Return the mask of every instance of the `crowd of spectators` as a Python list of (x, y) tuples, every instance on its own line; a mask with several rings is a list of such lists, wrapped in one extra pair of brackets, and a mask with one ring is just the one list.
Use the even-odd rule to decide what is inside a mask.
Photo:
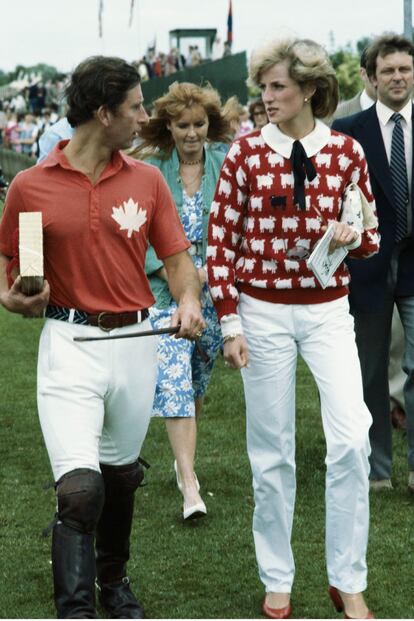
[[(43, 81), (37, 76), (27, 85), (11, 96), (5, 99), (0, 99), (0, 146), (37, 158), (39, 154), (39, 140), (44, 132), (52, 125), (65, 116), (65, 107), (63, 94), (65, 79)], [(216, 38), (210, 59), (204, 59), (197, 45), (190, 45), (186, 56), (180, 52), (177, 48), (173, 47), (168, 54), (156, 51), (154, 47), (148, 48), (147, 53), (142, 59), (133, 63), (137, 68), (143, 81), (158, 77), (169, 76), (185, 68), (194, 67), (208, 60), (214, 60), (231, 54), (231, 47), (226, 41), (222, 47), (220, 40)], [(227, 112), (234, 128), (235, 137), (253, 130), (253, 116), (249, 116), (249, 110), (238, 102), (237, 97), (232, 97), (227, 104)]]
[(62, 91), (65, 83), (61, 80), (43, 82), (37, 79), (12, 96), (0, 101), (0, 145), (16, 152), (35, 157), (38, 155), (38, 141), (43, 132), (61, 118), (64, 114)]
[(225, 42), (222, 50), (220, 39), (217, 38), (214, 43), (211, 58), (203, 58), (198, 45), (190, 45), (186, 56), (180, 52), (178, 48), (172, 47), (168, 54), (163, 52), (159, 52), (153, 47), (148, 48), (147, 52), (140, 60), (133, 63), (137, 68), (143, 81), (158, 77), (162, 77), (171, 75), (185, 68), (194, 67), (209, 60), (217, 60), (218, 58), (227, 56), (231, 54), (231, 47), (229, 43)]

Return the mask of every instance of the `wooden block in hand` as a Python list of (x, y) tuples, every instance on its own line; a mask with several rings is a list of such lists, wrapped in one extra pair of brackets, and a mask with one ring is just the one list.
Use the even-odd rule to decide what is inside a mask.
[(43, 243), (42, 212), (21, 212), (19, 215), (19, 253), (20, 271), (22, 287), (22, 292), (29, 296), (40, 292), (43, 288), (44, 279), (43, 262)]

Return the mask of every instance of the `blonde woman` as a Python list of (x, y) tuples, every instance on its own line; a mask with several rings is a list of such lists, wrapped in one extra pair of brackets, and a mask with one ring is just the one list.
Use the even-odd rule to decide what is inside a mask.
[(292, 608), (290, 597), (294, 576), (291, 536), (296, 487), (295, 470), (295, 371), (298, 352), (305, 359), (318, 385), (327, 450), (326, 501), (326, 557), (331, 599), (349, 617), (364, 618), (372, 616), (363, 599), (367, 577), (366, 556), (369, 516), (368, 493), (369, 451), (368, 432), (372, 419), (364, 403), (360, 369), (348, 299), (349, 272), (342, 263), (323, 290), (305, 261), (331, 221), (334, 228), (331, 248), (347, 246), (351, 257), (365, 258), (377, 252), (379, 241), (376, 228), (361, 233), (339, 220), (342, 194), (351, 181), (358, 183), (371, 206), (375, 210), (364, 154), (358, 142), (331, 130), (319, 120), (334, 112), (338, 98), (336, 75), (323, 48), (310, 40), (275, 40), (252, 55), (250, 77), (259, 86), (270, 123), (233, 143), (223, 164), (211, 212), (207, 259), (209, 284), (222, 329), (225, 361), (231, 368), (242, 369), (247, 411), (247, 447), (253, 475), (255, 505), (253, 529), (259, 572), (266, 591), (262, 611), (269, 618), (289, 618)]
[[(200, 486), (194, 471), (196, 444), (196, 417), (200, 414), (215, 360), (222, 345), (221, 334), (216, 315), (208, 290), (205, 266), (208, 216), (224, 154), (210, 147), (209, 143), (229, 141), (230, 126), (222, 114), (220, 96), (212, 87), (202, 88), (193, 84), (175, 82), (169, 88), (168, 92), (154, 103), (154, 115), (141, 132), (142, 143), (135, 154), (159, 168), (171, 190), (185, 232), (192, 245), (190, 251), (203, 288), (202, 309), (207, 326), (197, 344), (183, 339), (177, 340), (168, 336), (161, 336), (158, 353), (159, 372), (153, 414), (165, 418), (170, 443), (174, 454), (177, 485), (183, 496), (183, 519), (187, 520), (206, 516), (207, 509), (200, 495)], [(152, 322), (157, 327), (168, 325), (176, 306), (169, 289), (166, 270), (151, 247), (147, 254), (146, 269), (156, 302), (152, 312)]]

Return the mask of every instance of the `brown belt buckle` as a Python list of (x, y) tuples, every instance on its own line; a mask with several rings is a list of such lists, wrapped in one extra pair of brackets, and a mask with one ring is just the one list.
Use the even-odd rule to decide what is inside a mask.
[(109, 315), (112, 313), (105, 312), (101, 312), (98, 316), (97, 320), (97, 324), (98, 326), (102, 331), (107, 332), (111, 331), (114, 328), (108, 328), (102, 325), (102, 323), (101, 322), (105, 315)]

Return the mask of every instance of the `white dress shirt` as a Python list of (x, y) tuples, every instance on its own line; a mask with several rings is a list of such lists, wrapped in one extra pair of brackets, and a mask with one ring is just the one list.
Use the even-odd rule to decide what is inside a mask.
[[(406, 162), (409, 193), (409, 197), (407, 213), (408, 234), (412, 229), (412, 212), (411, 208), (412, 186), (412, 159), (413, 155), (412, 136), (412, 110), (413, 106), (411, 98), (404, 107), (399, 112), (403, 118), (401, 124), (403, 129), (404, 137), (405, 156)], [(378, 100), (376, 103), (376, 109), (388, 162), (390, 162), (391, 152), (391, 145), (393, 129), (395, 124), (391, 119), (392, 115), (396, 112)]]
[(371, 107), (375, 104), (375, 100), (370, 97), (367, 93), (365, 89), (361, 93), (360, 97), (360, 101), (361, 109), (365, 110)]

